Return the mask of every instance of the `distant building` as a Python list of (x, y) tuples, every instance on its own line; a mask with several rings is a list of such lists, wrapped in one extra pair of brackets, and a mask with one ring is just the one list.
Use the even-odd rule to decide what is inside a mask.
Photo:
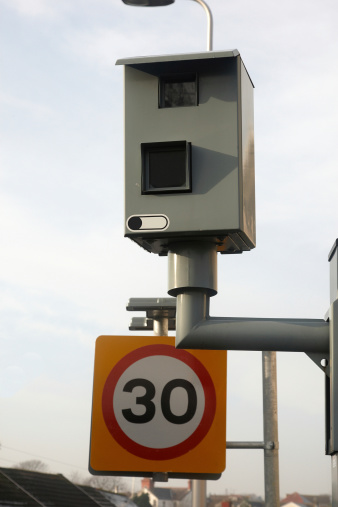
[(148, 478), (144, 478), (141, 483), (142, 487), (140, 494), (145, 493), (149, 495), (149, 501), (152, 507), (191, 507), (192, 503), (191, 481), (188, 481), (188, 484), (186, 488), (168, 487), (155, 487), (153, 480)]
[(331, 499), (329, 495), (308, 495), (300, 494), (297, 492), (291, 493), (293, 494), (288, 494), (285, 498), (281, 500), (281, 506), (286, 507), (300, 507), (304, 506), (309, 507), (331, 507)]
[(210, 495), (207, 500), (207, 507), (262, 507), (266, 504), (263, 499), (253, 494), (249, 495), (241, 495), (234, 494), (230, 495)]

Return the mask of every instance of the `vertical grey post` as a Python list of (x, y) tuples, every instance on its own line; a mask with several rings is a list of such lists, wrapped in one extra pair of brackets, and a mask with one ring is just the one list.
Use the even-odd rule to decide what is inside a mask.
[(278, 432), (277, 409), (277, 386), (276, 363), (276, 352), (270, 351), (262, 351), (263, 387), (263, 402), (264, 436), (264, 466), (265, 488), (265, 505), (268, 507), (279, 507), (280, 503), (279, 488), (279, 468), (278, 445)]
[[(217, 257), (216, 246), (214, 243), (202, 242), (181, 242), (177, 244), (172, 244), (169, 252), (168, 261), (169, 294), (177, 297), (177, 303), (183, 298), (185, 299), (184, 313), (176, 314), (176, 330), (178, 325), (184, 328), (189, 328), (195, 320), (198, 321), (205, 313), (208, 307), (207, 302), (207, 293), (216, 294), (217, 280)], [(206, 480), (192, 480), (192, 507), (206, 507)], [(177, 308), (182, 309), (182, 305), (178, 304)]]
[[(169, 316), (168, 318), (167, 313), (160, 310), (158, 311), (154, 311), (152, 316), (153, 320), (153, 331), (155, 336), (167, 336), (169, 327)], [(168, 480), (167, 473), (154, 473), (153, 476), (154, 483), (157, 479), (157, 481), (163, 481), (163, 482)]]
[[(192, 480), (192, 507), (205, 507), (206, 503), (206, 480)], [(154, 312), (153, 317), (153, 331), (155, 336), (168, 336), (169, 320), (168, 316), (165, 316), (163, 311), (159, 310)]]
[(206, 503), (206, 481), (204, 480), (193, 480), (192, 483), (192, 507), (205, 507)]
[(332, 507), (337, 507), (338, 505), (338, 474), (337, 469), (338, 471), (337, 457), (337, 453), (336, 453), (331, 456), (331, 464), (332, 484)]
[(329, 255), (330, 269), (330, 309), (329, 313), (330, 323), (330, 358), (329, 369), (330, 373), (329, 378), (329, 399), (328, 436), (327, 451), (331, 456), (332, 493), (332, 507), (338, 507), (338, 389), (337, 385), (338, 365), (338, 250), (338, 240), (337, 238)]
[(153, 331), (155, 336), (168, 336), (169, 322), (169, 317), (167, 316), (163, 316), (163, 312), (159, 311), (160, 312), (154, 312), (153, 319)]
[[(206, 480), (192, 480), (192, 507), (205, 507), (206, 503)], [(157, 316), (155, 311), (153, 317), (154, 327), (153, 329), (155, 336), (168, 336), (168, 317), (163, 316), (163, 312), (159, 311)]]

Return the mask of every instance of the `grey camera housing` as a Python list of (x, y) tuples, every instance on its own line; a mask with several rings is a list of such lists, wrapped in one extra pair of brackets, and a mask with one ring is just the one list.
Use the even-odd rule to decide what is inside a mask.
[(237, 50), (228, 51), (131, 58), (116, 61), (125, 68), (125, 235), (149, 251), (161, 255), (166, 255), (171, 243), (183, 240), (211, 240), (217, 243), (219, 251), (223, 253), (237, 253), (255, 248), (255, 199), (253, 85)]

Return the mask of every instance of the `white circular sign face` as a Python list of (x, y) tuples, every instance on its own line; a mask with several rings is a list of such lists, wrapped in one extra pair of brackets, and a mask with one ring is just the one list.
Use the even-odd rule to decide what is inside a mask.
[(176, 358), (165, 356), (150, 356), (133, 363), (122, 375), (116, 385), (113, 400), (113, 408), (117, 422), (128, 437), (139, 444), (152, 448), (165, 448), (174, 446), (187, 439), (196, 430), (203, 416), (205, 404), (204, 390), (197, 375), (187, 364)]
[(133, 351), (119, 361), (111, 371), (105, 383), (102, 398), (102, 410), (106, 425), (111, 434), (120, 445), (133, 454), (148, 459), (171, 459), (186, 453), (197, 445), (208, 432), (214, 418), (216, 407), (216, 397), (215, 390), (211, 377), (200, 361), (189, 352), (167, 345), (149, 345)]

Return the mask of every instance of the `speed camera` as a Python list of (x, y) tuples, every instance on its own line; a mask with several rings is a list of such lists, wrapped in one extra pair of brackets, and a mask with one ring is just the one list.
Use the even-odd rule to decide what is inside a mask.
[(210, 52), (124, 59), (116, 63), (124, 66), (125, 76), (125, 235), (149, 251), (166, 256), (171, 243), (183, 240), (211, 240), (217, 243), (219, 251), (225, 253), (241, 252), (255, 247), (254, 135), (253, 112), (253, 85), (238, 51)]

